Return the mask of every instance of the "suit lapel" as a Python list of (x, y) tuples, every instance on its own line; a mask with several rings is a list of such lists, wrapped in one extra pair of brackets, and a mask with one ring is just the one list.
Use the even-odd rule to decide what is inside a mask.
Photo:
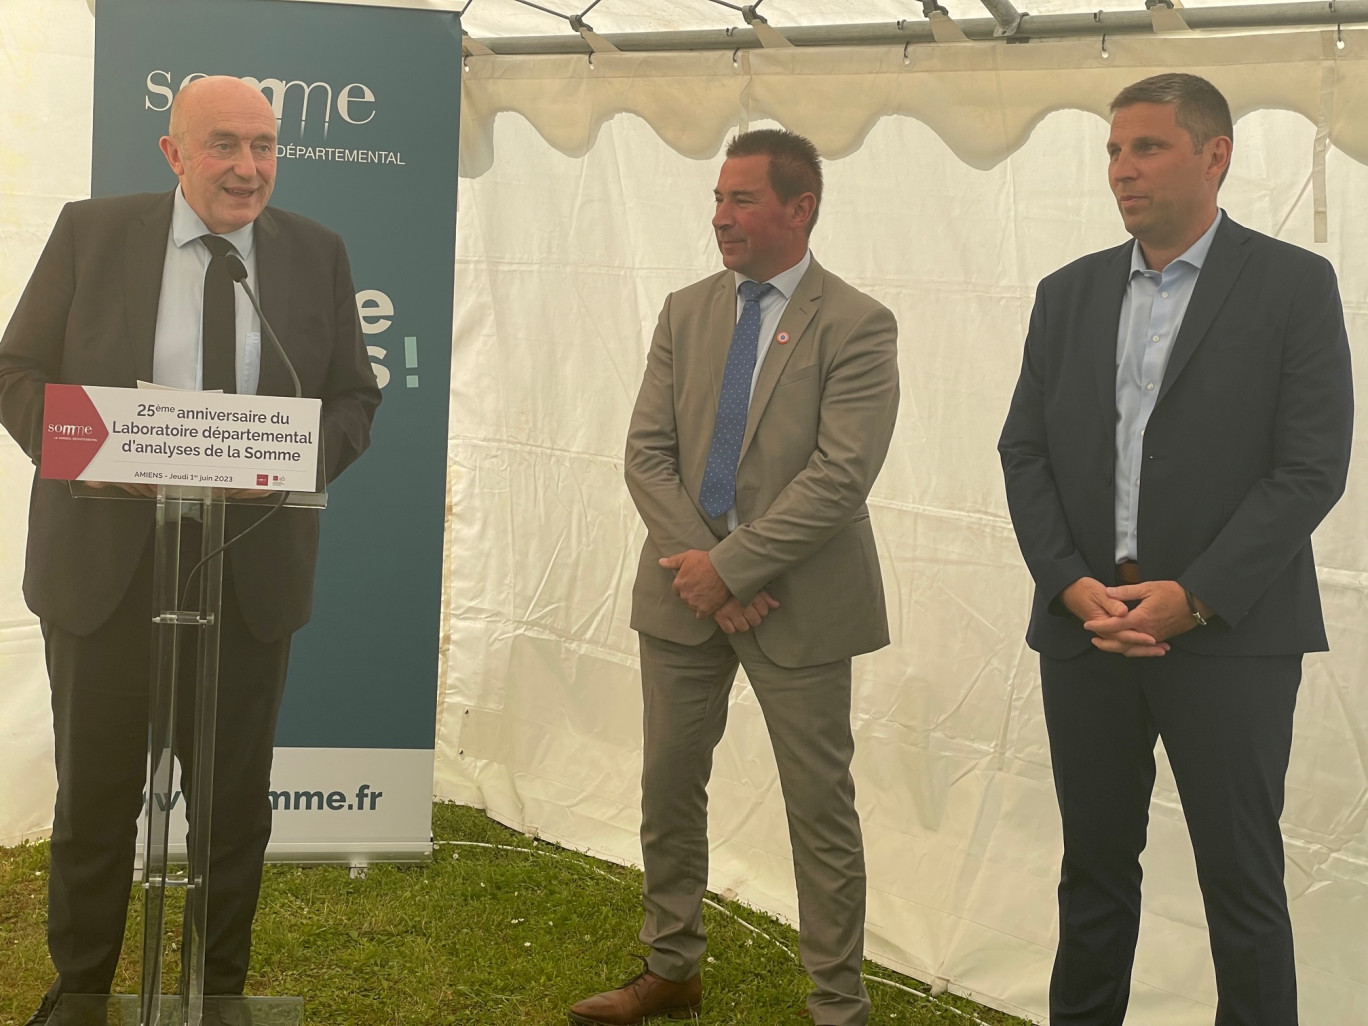
[(804, 334), (820, 306), (824, 273), (819, 264), (813, 259), (794, 291), (776, 328), (776, 333), (787, 332), (792, 342), (781, 345), (772, 340), (760, 370), (750, 405), (741, 450), (741, 459), (745, 455), (766, 406), (788, 361), (803, 343)]
[(1248, 231), (1223, 216), (1203, 265), (1170, 355), (1156, 403), (1161, 402), (1185, 367), (1198, 345), (1206, 335), (1240, 273), (1249, 254), (1246, 242), (1250, 235)]
[[(254, 244), (256, 251), (256, 288), (264, 317), (275, 330), (283, 348), (288, 347), (287, 336), (281, 336), (288, 324), (290, 287), (291, 245), (268, 207), (256, 220)], [(266, 337), (264, 324), (262, 330), (258, 394), (292, 395), (293, 387), (288, 371)]]
[(1103, 413), (1109, 435), (1114, 433), (1116, 416), (1117, 346), (1121, 309), (1129, 281), (1133, 242), (1118, 247), (1110, 253), (1099, 272), (1097, 282), (1097, 301), (1087, 304), (1082, 339), (1092, 366), (1100, 409)]
[(725, 271), (719, 277), (711, 296), (709, 308), (706, 315), (705, 337), (708, 341), (708, 365), (711, 382), (711, 409), (706, 423), (711, 423), (715, 416), (720, 396), (730, 344), (737, 322), (735, 279), (733, 272)]
[(136, 379), (150, 381), (153, 377), (153, 357), (159, 300), (175, 192), (168, 192), (149, 204), (143, 216), (130, 226), (125, 249), (124, 279), (128, 337)]
[(677, 380), (675, 396), (677, 423), (690, 426), (680, 437), (681, 474), (685, 480), (697, 484), (702, 479), (714, 429), (727, 355), (736, 320), (735, 278), (730, 270), (715, 275), (696, 302), (683, 317), (683, 325), (676, 339), (675, 372), (682, 376)]

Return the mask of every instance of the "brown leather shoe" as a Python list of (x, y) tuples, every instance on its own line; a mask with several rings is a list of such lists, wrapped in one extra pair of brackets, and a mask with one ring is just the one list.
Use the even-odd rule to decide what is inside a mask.
[(569, 1022), (578, 1026), (637, 1026), (649, 1018), (662, 1016), (674, 1020), (697, 1020), (701, 1004), (701, 977), (697, 972), (688, 980), (681, 982), (670, 981), (642, 967), (642, 972), (619, 988), (595, 995), (572, 1006), (568, 1014)]

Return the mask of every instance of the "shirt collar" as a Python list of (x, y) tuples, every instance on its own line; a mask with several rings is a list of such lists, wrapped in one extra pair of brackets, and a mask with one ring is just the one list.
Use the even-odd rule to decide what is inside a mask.
[[(1178, 263), (1182, 263), (1200, 273), (1213, 242), (1215, 234), (1224, 216), (1223, 210), (1218, 208), (1218, 214), (1204, 234), (1182, 254), (1169, 263), (1168, 267)], [(1151, 270), (1146, 263), (1142, 249), (1137, 239), (1132, 245), (1131, 278), (1137, 273), (1145, 273)]]
[[(802, 259), (792, 267), (773, 276), (768, 281), (783, 297), (786, 302), (790, 299), (800, 280), (806, 272), (812, 261), (812, 255), (810, 249), (805, 252)], [(735, 285), (738, 290), (742, 283), (753, 279), (734, 271)]]
[[(172, 240), (177, 247), (181, 248), (207, 234), (212, 234), (184, 197), (182, 190), (178, 186), (174, 195), (173, 213), (171, 231)], [(254, 241), (254, 222), (250, 222), (241, 228), (221, 236), (231, 243), (241, 257), (246, 258), (250, 257)]]

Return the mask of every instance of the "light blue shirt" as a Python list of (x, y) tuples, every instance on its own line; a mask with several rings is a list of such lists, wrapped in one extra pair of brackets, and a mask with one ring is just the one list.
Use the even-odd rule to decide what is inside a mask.
[[(796, 288), (813, 260), (809, 249), (796, 265), (770, 278), (767, 283), (774, 287), (760, 300), (761, 322), (755, 364), (750, 387), (752, 400), (763, 363), (776, 333), (778, 324)], [(744, 304), (739, 292), (742, 282), (754, 280), (736, 271), (734, 276), (737, 292), (735, 320), (739, 321)], [(739, 522), (734, 508), (726, 512), (728, 531), (735, 530)]]
[[(177, 188), (175, 193), (171, 227), (167, 242), (158, 308), (153, 359), (153, 380), (156, 384), (195, 391), (202, 388), (202, 327), (205, 273), (212, 255), (198, 237), (211, 233)], [(243, 289), (235, 284), (236, 376), (238, 394), (256, 394), (259, 380), (261, 338), (259, 321)], [(248, 271), (248, 283), (258, 292), (254, 245), (254, 224), (221, 236), (234, 246)]]
[(1117, 562), (1138, 559), (1137, 529), (1145, 431), (1161, 387), (1169, 358), (1204, 262), (1224, 213), (1220, 210), (1209, 228), (1188, 250), (1168, 264), (1162, 272), (1149, 269), (1138, 241), (1133, 243), (1130, 279), (1121, 307), (1116, 352), (1116, 374), (1115, 553)]
[[(781, 318), (799, 282), (811, 264), (812, 257), (809, 249), (796, 265), (772, 277), (768, 282), (774, 288), (760, 300), (762, 319), (750, 392), (753, 397), (760, 372)], [(733, 274), (737, 291), (736, 320), (739, 321), (744, 304), (738, 291), (743, 282), (753, 280), (737, 272)]]

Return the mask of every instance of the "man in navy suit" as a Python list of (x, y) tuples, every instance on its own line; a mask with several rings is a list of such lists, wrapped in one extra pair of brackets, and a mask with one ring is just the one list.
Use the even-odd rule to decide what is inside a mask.
[(1231, 156), (1233, 129), (1227, 102), (1209, 82), (1189, 74), (1165, 74), (1129, 86), (1112, 103), (1109, 180), (1131, 242), (1078, 260), (1041, 281), (1030, 321), (1022, 368), (999, 444), (1009, 505), (1019, 543), (1036, 585), (1027, 642), (1040, 653), (1043, 698), (1064, 841), (1059, 899), (1060, 939), (1049, 993), (1053, 1026), (1120, 1026), (1125, 1015), (1140, 913), (1141, 871), (1157, 737), (1162, 737), (1188, 821), (1207, 917), (1218, 988), (1217, 1026), (1291, 1026), (1297, 1022), (1296, 982), (1279, 825), (1303, 653), (1327, 648), (1309, 536), (1343, 492), (1350, 450), (1352, 398), (1349, 352), (1335, 276), (1325, 259), (1237, 225), (1216, 204)]
[[(145, 379), (169, 386), (281, 395), (293, 393), (285, 364), (261, 347), (261, 326), (238, 289), (220, 297), (236, 308), (212, 330), (210, 267), (230, 249), (238, 253), (307, 395), (320, 399), (325, 478), (330, 481), (365, 450), (380, 394), (362, 342), (346, 250), (337, 234), (299, 215), (268, 207), (276, 172), (276, 120), (268, 101), (242, 80), (216, 76), (196, 80), (178, 93), (161, 147), (180, 184), (174, 192), (86, 200), (65, 206), (0, 343), (0, 421), (36, 464), (41, 454), (44, 388), (50, 382), (129, 387)], [(58, 977), (27, 1026), (105, 1022), (99, 1004), (55, 1007), (62, 995), (108, 994), (123, 941), (147, 753), (152, 601), (154, 506), (148, 502), (73, 499), (65, 483), (34, 476), (23, 594), (42, 624), (53, 702), (57, 783), (49, 878), (48, 941)], [(251, 932), (272, 816), (268, 794), (275, 725), (286, 676), (291, 635), (309, 620), (319, 531), (316, 511), (284, 508), (228, 549), (224, 567), (205, 977), (206, 994), (241, 995), (247, 974)], [(193, 772), (192, 718), (182, 703), (176, 745), (188, 778)], [(227, 532), (234, 536), (262, 517), (262, 510), (239, 506), (228, 511)], [(230, 1001), (206, 1007), (206, 1023), (241, 1011)], [(199, 556), (199, 530), (191, 524), (186, 552)], [(136, 495), (156, 494), (146, 486), (126, 485)], [(178, 703), (193, 697), (186, 678)]]

